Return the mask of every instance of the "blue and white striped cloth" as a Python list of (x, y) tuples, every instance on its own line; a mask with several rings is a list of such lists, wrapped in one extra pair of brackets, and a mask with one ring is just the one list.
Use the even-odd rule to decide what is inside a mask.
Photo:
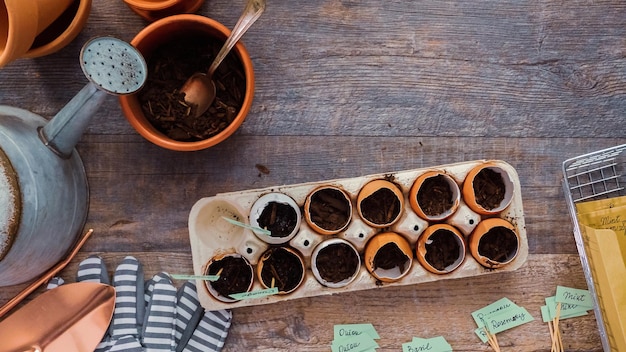
[[(137, 259), (131, 256), (126, 256), (116, 269), (113, 278), (113, 285), (116, 291), (116, 300), (114, 313), (108, 332), (96, 349), (96, 352), (201, 352), (220, 351), (223, 347), (232, 321), (232, 314), (229, 310), (204, 311), (199, 302), (195, 282), (187, 281), (177, 291), (168, 273), (159, 273), (144, 283), (143, 268)], [(109, 284), (107, 269), (102, 259), (98, 256), (90, 256), (79, 264), (77, 281), (99, 282)], [(62, 278), (53, 278), (48, 285), (49, 289), (62, 284)]]

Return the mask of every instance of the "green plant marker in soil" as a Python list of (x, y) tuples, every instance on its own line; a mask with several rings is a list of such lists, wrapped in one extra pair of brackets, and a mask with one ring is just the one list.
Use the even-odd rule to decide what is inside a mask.
[(359, 265), (359, 258), (351, 247), (343, 243), (330, 245), (320, 250), (316, 259), (317, 268), (321, 277), (328, 282), (335, 283), (348, 279), (354, 275)]
[(461, 254), (462, 249), (455, 235), (447, 230), (436, 230), (428, 239), (432, 242), (429, 244), (425, 244), (426, 251), (425, 258), (427, 262), (439, 271), (445, 271), (450, 266), (456, 263)]
[[(299, 284), (304, 274), (300, 260), (297, 256), (281, 247), (273, 247), (266, 251), (261, 258), (263, 265), (260, 277), (268, 288), (277, 287), (280, 292), (288, 292), (296, 288)], [(272, 287), (272, 280), (274, 284)]]
[(395, 243), (387, 243), (380, 248), (374, 257), (373, 263), (374, 270), (379, 268), (387, 270), (399, 267), (401, 273), (405, 271), (405, 266), (409, 259)]
[(474, 177), (473, 187), (477, 203), (485, 209), (489, 210), (497, 208), (501, 203), (505, 196), (505, 185), (501, 174), (488, 168), (484, 168)]
[(219, 275), (219, 280), (208, 283), (221, 295), (227, 298), (230, 294), (246, 292), (248, 290), (252, 277), (252, 272), (248, 263), (244, 258), (228, 256), (220, 260), (211, 263), (207, 271), (207, 275)]
[(276, 202), (269, 202), (267, 206), (262, 211), (257, 221), (260, 227), (270, 231), (272, 237), (288, 237), (295, 228), (297, 224), (297, 213), (292, 207), (287, 204)]
[(213, 77), (217, 87), (216, 98), (207, 112), (197, 118), (192, 117), (194, 107), (186, 105), (183, 94), (178, 91), (188, 78), (196, 72), (206, 72), (213, 59), (223, 44), (221, 41), (208, 37), (194, 37), (190, 38), (179, 38), (157, 49), (148, 60), (148, 77), (145, 85), (138, 95), (144, 115), (155, 128), (172, 139), (180, 141), (196, 141), (206, 139), (220, 133), (232, 122), (242, 106), (246, 87), (243, 66), (235, 53), (230, 53), (216, 71)]
[(322, 189), (317, 191), (312, 195), (309, 208), (311, 216), (311, 220), (321, 228), (330, 231), (338, 230), (344, 227), (350, 219), (350, 212), (351, 210), (349, 202), (341, 191), (334, 189)]
[(511, 260), (517, 253), (519, 244), (516, 236), (509, 228), (497, 226), (491, 229), (481, 238), (478, 247), (478, 253), (488, 258), (492, 261), (501, 263)]
[(401, 206), (400, 202), (394, 193), (390, 190), (386, 188), (381, 188), (373, 193), (368, 197), (362, 200), (361, 205), (361, 212), (363, 216), (372, 223), (377, 224), (387, 224), (397, 217), (401, 210)]
[(433, 216), (439, 215), (452, 208), (454, 204), (453, 193), (448, 183), (442, 174), (432, 177), (425, 180), (418, 192), (417, 197), (417, 201), (423, 211), (426, 215)]

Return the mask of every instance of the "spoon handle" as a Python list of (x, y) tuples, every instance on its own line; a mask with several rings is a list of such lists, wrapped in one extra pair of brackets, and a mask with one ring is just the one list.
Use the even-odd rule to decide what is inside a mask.
[(266, 1), (264, 0), (249, 0), (242, 15), (232, 30), (231, 34), (215, 58), (208, 70), (208, 76), (211, 77), (219, 65), (238, 41), (254, 22), (258, 19), (265, 9)]

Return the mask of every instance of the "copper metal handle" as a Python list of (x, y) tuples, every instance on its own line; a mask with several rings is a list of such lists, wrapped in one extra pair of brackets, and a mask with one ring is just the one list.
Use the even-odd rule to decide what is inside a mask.
[[(64, 268), (71, 261), (93, 232), (93, 229), (89, 229), (83, 236), (64, 260), (58, 263), (47, 272), (29, 285), (0, 308), (0, 318), (10, 311), (25, 298), (41, 285), (50, 279)], [(36, 346), (32, 346), (32, 352), (36, 352), (40, 351)]]

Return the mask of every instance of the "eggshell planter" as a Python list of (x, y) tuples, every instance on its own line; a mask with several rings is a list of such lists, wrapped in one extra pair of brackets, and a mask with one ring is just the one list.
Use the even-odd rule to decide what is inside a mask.
[(404, 196), (398, 186), (388, 180), (382, 179), (378, 179), (370, 182), (363, 186), (358, 195), (357, 200), (357, 206), (358, 214), (365, 223), (376, 228), (384, 228), (392, 225), (398, 221), (403, 213), (404, 207)]
[(453, 178), (445, 172), (439, 171), (428, 171), (417, 178), (411, 187), (409, 197), (411, 208), (421, 217), (429, 221), (441, 221), (451, 216), (457, 210), (460, 200), (460, 191), (459, 186)]
[(365, 249), (364, 259), (367, 270), (377, 279), (384, 282), (393, 282), (399, 280), (407, 274), (411, 268), (413, 260), (413, 255), (411, 247), (409, 243), (405, 238), (398, 234), (393, 232), (385, 232), (376, 235), (369, 241)]
[(506, 220), (499, 218), (490, 218), (482, 221), (471, 234), (469, 242), (469, 247), (471, 255), (482, 265), (491, 269), (499, 268), (508, 265), (516, 259), (520, 252), (521, 240), (518, 230), (514, 225)]
[(296, 290), (303, 282), (305, 275), (305, 267), (303, 257), (295, 250), (288, 247), (279, 246), (277, 247), (270, 247), (261, 257), (257, 266), (257, 276), (259, 281), (264, 288), (272, 288), (277, 287), (280, 295), (284, 295), (289, 294)]
[(271, 231), (269, 235), (263, 232), (257, 230), (253, 230), (260, 239), (270, 244), (280, 244), (285, 243), (292, 239), (297, 233), (300, 227), (302, 217), (300, 209), (296, 202), (292, 198), (285, 194), (273, 192), (261, 196), (252, 206), (249, 218), (251, 226)]
[[(198, 140), (185, 140), (177, 139), (155, 126), (148, 118), (144, 111), (151, 111), (152, 105), (141, 101), (139, 97), (153, 89), (160, 88), (159, 84), (162, 80), (153, 78), (157, 71), (163, 73), (163, 69), (159, 70), (151, 69), (155, 64), (153, 58), (157, 58), (161, 55), (180, 55), (180, 50), (162, 50), (174, 45), (183, 46), (190, 51), (206, 48), (198, 43), (207, 43), (211, 41), (218, 41), (222, 44), (230, 34), (230, 30), (222, 24), (207, 17), (193, 14), (183, 14), (165, 17), (152, 23), (139, 32), (130, 43), (142, 53), (148, 64), (148, 80), (140, 92), (133, 94), (120, 96), (119, 101), (123, 114), (134, 129), (147, 140), (163, 148), (178, 151), (195, 151), (208, 148), (222, 142), (232, 135), (243, 123), (252, 105), (254, 93), (254, 74), (252, 61), (248, 52), (241, 41), (237, 42), (230, 53), (216, 71), (214, 75), (215, 79), (227, 77), (229, 73), (227, 63), (231, 57), (240, 62), (245, 88), (241, 93), (242, 97), (241, 107), (235, 111), (228, 110), (224, 112), (225, 116), (231, 115), (223, 127), (217, 133), (205, 138), (200, 136)], [(234, 95), (227, 90), (218, 88), (216, 99), (208, 111), (212, 114), (213, 109), (222, 109), (220, 96), (227, 97)], [(195, 58), (199, 55), (183, 55), (178, 62), (188, 60), (190, 56)], [(190, 76), (199, 70), (194, 69), (184, 73), (185, 77)], [(175, 104), (167, 105), (179, 110), (180, 100)], [(177, 112), (177, 116), (187, 113), (189, 107), (185, 107), (185, 112)], [(186, 79), (178, 78), (181, 88)], [(166, 123), (170, 117), (166, 116), (159, 121)], [(193, 124), (203, 121), (202, 119), (195, 119)], [(208, 57), (206, 63), (207, 67), (212, 60)], [(186, 132), (187, 128), (176, 131)], [(176, 61), (171, 65), (177, 65)]]
[(200, 9), (205, 0), (124, 0), (127, 6), (137, 14), (146, 20), (152, 22), (169, 16), (189, 13), (193, 13)]
[[(262, 282), (259, 278), (260, 267), (266, 264), (261, 259), (268, 250), (279, 247), (293, 249), (303, 259), (304, 265), (302, 281), (292, 292), (266, 296), (251, 295), (247, 299), (231, 302), (224, 302), (211, 295), (202, 281), (198, 282), (198, 296), (202, 305), (209, 310), (223, 309), (266, 304), (301, 298), (371, 289), (390, 289), (395, 286), (409, 285), (441, 280), (469, 278), (504, 271), (515, 271), (527, 260), (528, 250), (520, 186), (515, 169), (504, 161), (492, 161), (509, 175), (513, 183), (512, 202), (502, 212), (483, 216), (470, 209), (461, 195), (455, 212), (441, 221), (428, 221), (421, 217), (410, 207), (405, 207), (404, 202), (410, 199), (410, 190), (420, 176), (435, 170), (448, 175), (459, 188), (473, 168), (486, 163), (485, 159), (467, 162), (356, 177), (238, 191), (201, 198), (193, 205), (189, 215), (189, 231), (194, 273), (202, 274), (208, 261), (216, 255), (224, 253), (238, 253), (247, 259), (254, 268), (256, 275), (251, 291), (261, 290), (271, 286), (271, 282)], [(286, 242), (278, 244), (268, 243), (262, 235), (255, 234), (253, 230), (224, 221), (224, 216), (253, 226), (253, 213), (258, 213), (257, 206), (253, 207), (262, 197), (271, 194), (279, 194), (293, 201), (292, 206), (300, 209), (305, 220), (307, 198), (317, 190), (325, 187), (337, 187), (345, 193), (353, 206), (351, 219), (345, 228), (335, 234), (324, 234), (306, 221), (300, 222), (294, 236)], [(469, 254), (471, 246), (462, 245), (465, 250), (458, 259), (443, 270), (429, 271), (428, 265), (420, 263), (418, 242), (440, 227), (450, 226), (459, 232), (463, 240), (479, 232), (483, 223), (490, 224), (491, 219), (500, 219), (511, 224), (519, 236), (518, 249), (514, 258), (501, 266), (485, 266)], [(361, 259), (358, 271), (353, 278), (333, 284), (320, 279), (314, 258), (319, 255), (318, 250), (336, 240), (345, 241), (354, 247)], [(382, 188), (386, 189), (396, 204), (388, 209), (400, 209), (399, 213), (389, 217), (388, 224), (366, 222), (358, 203)], [(396, 273), (382, 273), (372, 265), (377, 249), (381, 249), (386, 243), (406, 255), (404, 266), (390, 269)], [(383, 239), (393, 237), (392, 242)]]
[(486, 162), (475, 167), (469, 172), (463, 184), (463, 197), (471, 209), (479, 214), (486, 215), (496, 214), (501, 212), (510, 205), (513, 198), (514, 185), (511, 177), (506, 170), (500, 167), (494, 162)]
[(452, 226), (447, 224), (436, 224), (427, 228), (417, 241), (416, 252), (417, 261), (427, 270), (435, 274), (447, 274), (457, 269), (462, 264), (465, 259), (466, 253), (466, 246), (463, 234), (459, 230)]
[(229, 296), (232, 294), (248, 292), (253, 287), (254, 273), (253, 268), (247, 260), (239, 254), (232, 253), (218, 255), (210, 260), (207, 264), (203, 275), (215, 275), (219, 276), (218, 281), (204, 281), (206, 287), (211, 295), (222, 302), (233, 302), (237, 301)]
[(346, 229), (350, 222), (352, 214), (352, 203), (348, 194), (339, 187), (325, 185), (316, 189), (307, 196), (304, 206), (304, 213), (307, 224), (315, 231), (323, 235), (331, 235), (336, 234)]
[(334, 288), (338, 288), (343, 287), (351, 283), (357, 276), (359, 272), (361, 264), (361, 259), (358, 250), (349, 242), (343, 239), (337, 238), (331, 238), (320, 243), (316, 247), (311, 256), (311, 271), (319, 283), (327, 287)]

